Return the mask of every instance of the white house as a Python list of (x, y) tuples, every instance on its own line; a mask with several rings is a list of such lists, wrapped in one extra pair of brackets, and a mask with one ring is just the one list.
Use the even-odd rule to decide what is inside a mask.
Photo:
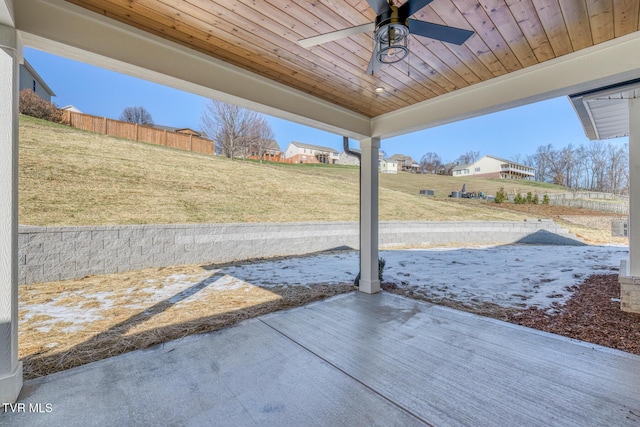
[(395, 154), (390, 156), (387, 160), (397, 163), (397, 170), (407, 172), (411, 172), (415, 173), (419, 171), (420, 167), (419, 164), (410, 157), (402, 154)]
[(398, 170), (398, 163), (392, 160), (388, 159), (382, 159), (379, 163), (379, 167), (380, 173), (384, 173), (397, 174)]
[(453, 177), (465, 177), (472, 176), (488, 178), (515, 179), (535, 180), (535, 169), (531, 167), (507, 160), (492, 156), (485, 156), (471, 164), (464, 164), (456, 166), (453, 170)]
[(285, 152), (285, 159), (292, 159), (292, 163), (314, 163), (337, 164), (339, 160), (339, 152), (333, 148), (297, 142), (291, 142)]
[(20, 64), (19, 69), (19, 90), (28, 89), (32, 90), (41, 98), (51, 103), (51, 97), (56, 96), (55, 94), (42, 78), (29, 63), (25, 58), (24, 64)]

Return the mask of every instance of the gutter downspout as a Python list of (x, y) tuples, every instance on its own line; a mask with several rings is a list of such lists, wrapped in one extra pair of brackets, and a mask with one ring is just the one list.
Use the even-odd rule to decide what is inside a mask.
[[(361, 205), (362, 181), (362, 176), (361, 153), (357, 151), (353, 150), (349, 147), (349, 138), (343, 135), (343, 148), (345, 153), (349, 155), (353, 156), (357, 158), (359, 162), (359, 220), (359, 224), (361, 223), (362, 219)], [(358, 287), (361, 275), (360, 270), (357, 276), (353, 282)], [(362, 248), (360, 248), (359, 254), (359, 269), (361, 265)], [(359, 227), (359, 243), (361, 243), (361, 235), (360, 224)]]

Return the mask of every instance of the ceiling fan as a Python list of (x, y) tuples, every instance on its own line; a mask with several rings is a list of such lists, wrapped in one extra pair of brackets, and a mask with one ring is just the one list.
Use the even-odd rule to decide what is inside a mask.
[(306, 48), (352, 36), (363, 32), (374, 31), (374, 37), (375, 47), (367, 69), (367, 74), (373, 74), (374, 68), (377, 64), (389, 64), (401, 61), (408, 55), (408, 34), (417, 35), (459, 45), (463, 44), (473, 33), (472, 31), (408, 18), (434, 0), (408, 0), (399, 7), (394, 4), (392, 0), (366, 0), (377, 15), (375, 22), (306, 38), (298, 41), (300, 45)]

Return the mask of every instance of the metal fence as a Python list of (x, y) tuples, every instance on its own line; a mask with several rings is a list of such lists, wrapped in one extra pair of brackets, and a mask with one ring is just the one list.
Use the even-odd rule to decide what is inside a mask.
[(550, 204), (572, 207), (582, 208), (591, 210), (609, 212), (627, 215), (628, 213), (628, 204), (624, 203), (617, 203), (603, 202), (588, 200), (557, 199), (550, 199)]

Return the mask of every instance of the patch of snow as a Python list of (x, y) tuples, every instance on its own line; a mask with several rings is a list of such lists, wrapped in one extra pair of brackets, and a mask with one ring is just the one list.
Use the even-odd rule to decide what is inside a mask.
[(91, 323), (103, 319), (99, 312), (103, 309), (99, 308), (84, 308), (81, 306), (87, 302), (83, 300), (80, 304), (74, 305), (61, 305), (59, 301), (65, 299), (61, 296), (47, 303), (30, 305), (26, 307), (26, 312), (24, 316), (24, 321), (28, 321), (32, 318), (38, 316), (46, 316), (46, 319), (40, 320), (34, 322), (34, 328), (40, 332), (47, 333), (57, 324), (61, 322), (75, 324)]
[[(554, 302), (564, 304), (572, 294), (566, 289), (592, 274), (607, 274), (617, 271), (622, 259), (628, 258), (628, 248), (624, 246), (559, 246), (537, 245), (501, 245), (497, 246), (380, 251), (380, 256), (385, 259), (384, 281), (411, 288), (433, 298), (447, 298), (470, 304), (493, 303), (506, 307), (521, 307), (536, 306), (542, 308), (551, 307)], [(251, 284), (264, 287), (283, 286), (306, 286), (319, 283), (331, 284), (352, 283), (359, 270), (358, 252), (350, 251), (261, 262), (225, 268), (222, 272)]]

